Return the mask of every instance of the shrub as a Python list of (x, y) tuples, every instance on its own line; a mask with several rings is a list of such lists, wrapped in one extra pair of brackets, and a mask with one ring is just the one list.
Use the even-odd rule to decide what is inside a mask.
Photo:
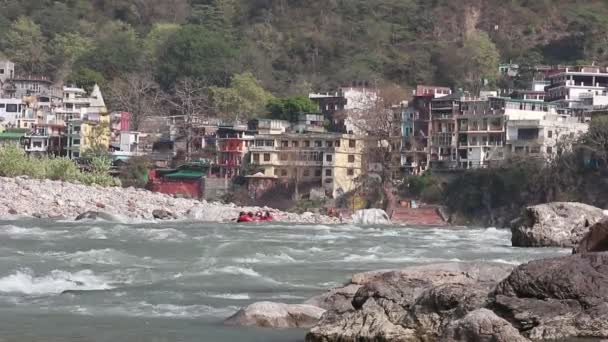
[(30, 157), (22, 150), (17, 146), (11, 145), (9, 146), (0, 147), (0, 176), (8, 177), (27, 176), (38, 179), (44, 179), (59, 180), (69, 182), (73, 182), (78, 181), (88, 185), (97, 184), (105, 187), (116, 186), (120, 186), (120, 180), (110, 176), (108, 172), (110, 168), (110, 160), (105, 157), (95, 157), (91, 159), (92, 173), (82, 172), (72, 160), (61, 158), (39, 157)]

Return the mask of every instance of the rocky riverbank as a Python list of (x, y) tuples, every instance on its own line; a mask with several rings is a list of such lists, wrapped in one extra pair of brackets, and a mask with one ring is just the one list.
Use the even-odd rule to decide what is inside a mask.
[(269, 208), (247, 207), (239, 207), (233, 204), (212, 203), (204, 201), (185, 199), (148, 191), (143, 189), (93, 186), (57, 181), (30, 179), (26, 177), (8, 178), (0, 177), (0, 218), (17, 217), (33, 217), (45, 219), (75, 219), (79, 217), (85, 219), (101, 219), (131, 222), (154, 220), (190, 220), (210, 222), (228, 222), (234, 220), (241, 211), (253, 212), (270, 210), (278, 222), (332, 224), (341, 223), (338, 219), (311, 213), (297, 214), (278, 211)]

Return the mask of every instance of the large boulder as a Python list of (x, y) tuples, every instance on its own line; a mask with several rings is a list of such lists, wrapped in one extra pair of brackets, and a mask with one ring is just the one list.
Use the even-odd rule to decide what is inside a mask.
[(588, 231), (589, 227), (601, 220), (605, 217), (602, 209), (581, 203), (567, 202), (556, 202), (528, 207), (520, 219), (515, 221), (511, 227), (512, 233), (512, 245), (518, 247), (573, 247), (577, 245)]
[(608, 251), (608, 219), (605, 219), (591, 226), (588, 233), (574, 250), (574, 254), (580, 253), (591, 252), (601, 252)]
[(345, 312), (328, 311), (307, 336), (308, 342), (355, 341), (361, 342), (372, 341), (417, 341), (422, 338), (436, 339), (451, 320), (459, 319), (469, 312), (486, 304), (488, 294), (496, 283), (506, 277), (512, 268), (507, 265), (464, 263), (448, 263), (444, 264), (409, 267), (404, 269), (368, 272), (353, 276), (352, 283), (360, 286), (352, 301), (353, 310)]
[(608, 252), (580, 254), (563, 257), (534, 261), (518, 267), (505, 280), (498, 284), (493, 295), (494, 301), (491, 307), (497, 314), (510, 322), (527, 337), (534, 340), (567, 339), (587, 337), (598, 338), (608, 338)]
[(440, 341), (451, 342), (528, 342), (529, 340), (521, 335), (518, 330), (513, 327), (509, 322), (499, 317), (490, 310), (482, 308), (469, 313), (462, 319), (452, 322), (446, 330), (445, 334), (440, 339)]
[(379, 209), (368, 209), (364, 210), (357, 210), (352, 216), (353, 224), (370, 225), (381, 225), (390, 224), (391, 222), (389, 215), (383, 210)]
[(258, 302), (240, 310), (232, 316), (225, 320), (223, 324), (235, 326), (252, 326), (272, 328), (309, 328), (316, 324), (326, 310), (311, 305), (297, 304), (288, 304), (269, 302)]
[(328, 310), (340, 313), (353, 310), (352, 301), (355, 295), (361, 286), (357, 284), (348, 284), (347, 286), (333, 289), (321, 295), (312, 298), (303, 303), (306, 304), (316, 306)]

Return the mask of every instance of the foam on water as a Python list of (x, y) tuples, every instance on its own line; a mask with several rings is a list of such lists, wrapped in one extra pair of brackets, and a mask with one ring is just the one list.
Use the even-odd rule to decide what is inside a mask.
[(232, 300), (246, 300), (250, 299), (250, 298), (249, 294), (245, 293), (238, 293), (234, 294), (224, 293), (222, 294), (209, 294), (206, 296), (213, 298), (225, 299)]
[(28, 239), (43, 240), (64, 234), (69, 231), (63, 230), (47, 230), (37, 227), (28, 228), (20, 227), (13, 225), (4, 225), (0, 227), (0, 235), (2, 235), (12, 239), (22, 239), (26, 238)]
[(83, 270), (78, 272), (72, 273), (60, 270), (55, 270), (46, 275), (40, 276), (36, 276), (31, 269), (23, 269), (4, 277), (0, 278), (0, 292), (9, 293), (20, 293), (30, 295), (53, 294), (58, 294), (67, 290), (105, 290), (113, 288), (104, 277), (97, 276), (91, 270)]
[(118, 316), (141, 317), (154, 318), (158, 317), (163, 318), (193, 318), (208, 317), (225, 318), (231, 315), (239, 309), (235, 306), (223, 307), (219, 308), (207, 305), (186, 305), (164, 304), (152, 304), (144, 301), (133, 303), (127, 303), (122, 305), (110, 307), (97, 307), (77, 306), (69, 308), (69, 311), (76, 314), (100, 316)]

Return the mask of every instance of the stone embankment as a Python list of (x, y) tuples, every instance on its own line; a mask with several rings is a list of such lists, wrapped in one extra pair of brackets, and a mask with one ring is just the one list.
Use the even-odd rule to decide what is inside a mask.
[(57, 219), (96, 219), (135, 222), (143, 220), (190, 220), (210, 222), (228, 222), (234, 220), (241, 211), (250, 212), (265, 211), (269, 210), (278, 222), (332, 224), (341, 223), (338, 219), (311, 213), (297, 214), (282, 212), (268, 208), (248, 207), (239, 207), (233, 204), (212, 203), (190, 199), (177, 198), (167, 195), (134, 188), (108, 188), (57, 181), (30, 179), (26, 177), (8, 178), (0, 177), (0, 217), (31, 217)]

